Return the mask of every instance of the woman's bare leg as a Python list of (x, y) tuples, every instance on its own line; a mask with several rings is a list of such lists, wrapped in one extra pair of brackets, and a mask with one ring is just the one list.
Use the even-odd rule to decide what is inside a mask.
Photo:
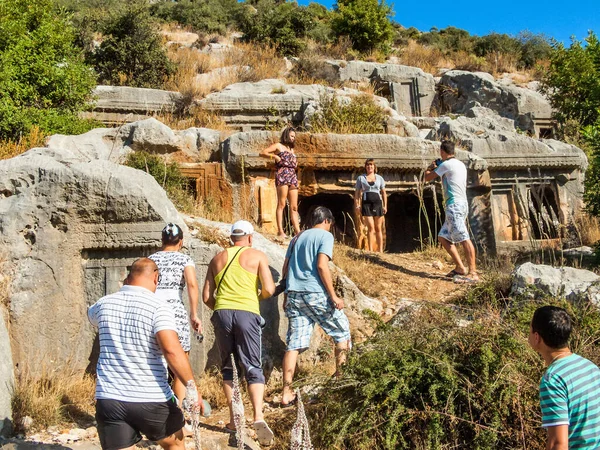
[(370, 251), (375, 251), (376, 239), (373, 217), (369, 216), (364, 216), (364, 221), (367, 226), (367, 250)]
[(276, 218), (278, 230), (278, 237), (286, 237), (285, 232), (283, 226), (283, 212), (285, 207), (288, 194), (288, 185), (283, 185), (281, 186), (277, 186), (277, 198), (278, 202), (276, 212)]
[(377, 248), (373, 251), (383, 252), (383, 227), (384, 219), (383, 215), (378, 217), (373, 217), (374, 227), (374, 231), (376, 238)]
[(288, 189), (288, 198), (291, 216), (292, 225), (294, 229), (294, 232), (296, 235), (300, 233), (299, 219), (298, 210), (298, 189)]

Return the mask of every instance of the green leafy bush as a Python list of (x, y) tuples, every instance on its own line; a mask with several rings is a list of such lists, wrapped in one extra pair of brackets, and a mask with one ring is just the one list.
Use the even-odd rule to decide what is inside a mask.
[(350, 102), (346, 103), (334, 96), (326, 96), (322, 98), (320, 102), (321, 108), (315, 115), (311, 123), (311, 132), (318, 133), (361, 134), (385, 133), (385, 123), (386, 115), (382, 108), (375, 104), (371, 96), (365, 95), (359, 95), (351, 98)]
[(390, 20), (391, 9), (384, 1), (372, 0), (338, 0), (335, 8), (336, 12), (332, 20), (332, 29), (336, 34), (349, 37), (353, 44), (353, 48), (359, 51), (368, 51), (376, 49), (387, 51), (391, 44), (394, 34), (394, 29)]
[[(313, 422), (312, 431), (318, 448), (345, 449), (433, 449), (454, 448), (485, 449), (542, 448), (545, 434), (540, 425), (538, 385), (543, 371), (542, 359), (526, 344), (532, 312), (540, 303), (528, 301), (514, 304), (500, 312), (482, 308), (468, 310), (474, 322), (461, 326), (466, 316), (443, 306), (422, 306), (394, 325), (383, 325), (372, 339), (360, 345), (351, 353), (342, 378), (330, 381), (321, 392), (319, 404), (311, 414)], [(576, 337), (571, 342), (573, 350), (596, 362), (600, 356), (597, 337), (600, 332), (600, 315), (596, 309), (586, 305), (573, 306), (553, 301), (570, 310), (576, 324)]]
[(194, 31), (202, 33), (217, 33), (224, 35), (229, 27), (235, 23), (235, 19), (242, 5), (235, 0), (182, 0), (175, 2), (169, 0), (156, 3), (151, 6), (152, 15), (168, 22), (176, 22), (182, 25), (191, 27)]
[(287, 2), (277, 2), (273, 0), (259, 0), (254, 7), (246, 6), (237, 18), (245, 40), (276, 47), (280, 54), (290, 56), (299, 55), (306, 45), (305, 39), (308, 33), (316, 26), (313, 16), (307, 7), (299, 6), (295, 3)]
[(91, 97), (91, 91), (95, 83), (93, 71), (84, 63), (82, 53), (74, 44), (75, 33), (68, 16), (64, 12), (54, 10), (52, 0), (3, 0), (0, 4), (0, 139), (17, 139), (20, 135), (28, 133), (32, 126), (37, 125), (46, 133), (69, 133), (87, 131), (91, 124), (78, 120), (77, 114)]
[(144, 171), (154, 177), (157, 182), (162, 186), (170, 199), (179, 210), (186, 211), (191, 211), (194, 206), (194, 201), (193, 197), (186, 189), (186, 180), (182, 175), (178, 165), (174, 162), (168, 163), (158, 155), (149, 153), (142, 151), (130, 153), (127, 158), (124, 164), (131, 167)]
[(124, 85), (136, 87), (155, 88), (161, 88), (163, 83), (175, 70), (174, 64), (170, 61), (162, 44), (162, 38), (156, 31), (156, 25), (151, 18), (145, 4), (133, 3), (107, 21), (102, 30), (104, 38), (98, 49), (90, 57), (98, 73), (100, 82), (115, 85)]
[(578, 41), (573, 42), (568, 49), (561, 43), (555, 43), (548, 70), (543, 80), (543, 89), (549, 98), (552, 105), (557, 111), (555, 116), (566, 134), (571, 127), (573, 122), (581, 128), (574, 133), (580, 132), (583, 137), (583, 144), (589, 148), (589, 165), (585, 182), (586, 188), (584, 196), (589, 210), (593, 215), (600, 215), (600, 73), (600, 42), (594, 33), (590, 32), (584, 44)]

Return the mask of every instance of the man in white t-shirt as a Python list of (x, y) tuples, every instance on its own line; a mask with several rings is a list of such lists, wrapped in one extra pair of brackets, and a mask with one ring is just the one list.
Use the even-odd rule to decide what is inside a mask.
[(141, 433), (151, 440), (157, 441), (166, 450), (184, 450), (184, 438), (182, 430), (184, 418), (168, 382), (167, 363), (172, 371), (186, 386), (184, 408), (191, 411), (197, 411), (203, 408), (202, 400), (197, 391), (191, 367), (178, 339), (174, 314), (170, 305), (155, 295), (159, 272), (156, 264), (148, 258), (140, 258), (133, 263), (125, 284), (119, 292), (103, 297), (88, 309), (89, 321), (99, 329), (100, 353), (97, 365), (96, 408), (96, 418), (102, 450), (117, 450), (131, 447), (141, 440)]
[[(448, 277), (459, 283), (479, 281), (479, 277), (476, 270), (476, 254), (466, 224), (468, 213), (468, 204), (466, 192), (467, 170), (464, 164), (455, 157), (455, 147), (453, 142), (445, 140), (441, 142), (440, 153), (441, 159), (434, 161), (427, 169), (424, 176), (426, 182), (441, 176), (445, 203), (445, 221), (438, 235), (439, 241), (452, 258), (456, 267), (446, 275)], [(468, 268), (463, 263), (456, 247), (458, 243), (462, 245), (466, 255)]]

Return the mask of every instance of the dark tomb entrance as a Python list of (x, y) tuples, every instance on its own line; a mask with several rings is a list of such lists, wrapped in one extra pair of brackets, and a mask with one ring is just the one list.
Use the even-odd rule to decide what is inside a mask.
[(332, 212), (334, 216), (335, 222), (334, 226), (331, 230), (336, 240), (351, 245), (355, 245), (356, 235), (356, 230), (359, 225), (355, 223), (353, 219), (354, 202), (352, 194), (339, 194), (321, 193), (308, 197), (304, 197), (299, 200), (299, 211), (301, 228), (310, 228), (309, 219), (314, 209), (318, 206), (323, 206), (329, 208)]
[(421, 200), (414, 192), (404, 193), (394, 193), (388, 196), (388, 211), (386, 215), (386, 252), (392, 253), (411, 252), (432, 241), (437, 243), (437, 235), (443, 223), (444, 218), (443, 201), (441, 194), (434, 198), (434, 192), (430, 189), (426, 189)]

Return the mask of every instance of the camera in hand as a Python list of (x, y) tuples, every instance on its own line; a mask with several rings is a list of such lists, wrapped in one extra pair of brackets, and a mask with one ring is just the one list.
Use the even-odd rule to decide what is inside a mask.
[(438, 167), (443, 163), (443, 160), (440, 158), (439, 158), (434, 161), (437, 168)]

